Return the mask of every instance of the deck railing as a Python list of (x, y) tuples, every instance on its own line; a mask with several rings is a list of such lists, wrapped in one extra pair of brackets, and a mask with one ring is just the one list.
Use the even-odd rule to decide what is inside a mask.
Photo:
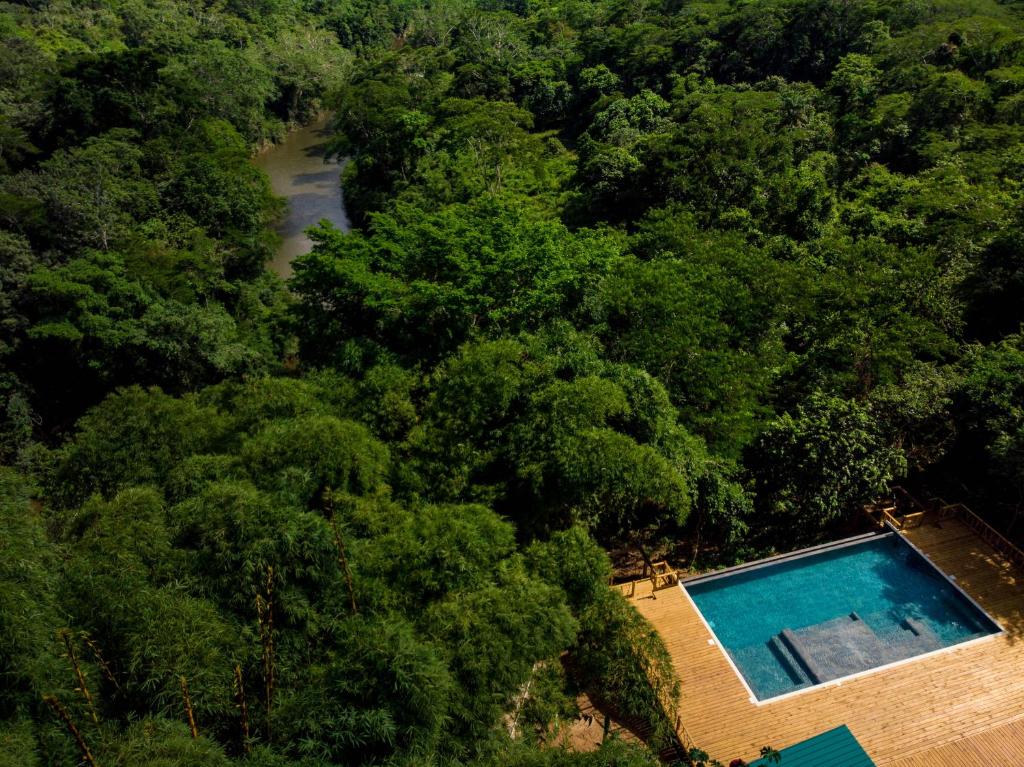
[(628, 598), (633, 598), (636, 594), (636, 585), (649, 581), (654, 592), (678, 584), (679, 577), (675, 569), (671, 567), (667, 561), (656, 561), (649, 565), (645, 564), (640, 578), (619, 584), (610, 584)]
[(897, 507), (891, 505), (885, 506), (875, 505), (866, 507), (866, 512), (880, 527), (884, 527), (887, 523), (899, 530), (911, 529), (924, 523), (928, 511), (921, 511), (904, 514), (899, 514)]
[[(689, 751), (695, 748), (695, 743), (683, 724), (673, 702), (658, 693), (659, 710), (665, 725), (669, 728), (673, 736), (668, 743), (661, 743), (659, 756), (662, 761), (681, 764), (689, 762)], [(679, 584), (679, 576), (675, 569), (666, 561), (662, 560), (652, 562), (645, 556), (645, 561), (640, 578), (617, 584), (611, 583), (610, 586), (617, 589), (628, 598), (636, 597), (637, 584), (651, 583), (651, 593)], [(659, 688), (648, 680), (654, 690)], [(608, 721), (606, 716), (606, 735)]]
[[(928, 504), (922, 503), (902, 487), (892, 487), (892, 496), (865, 507), (867, 515), (882, 528), (888, 523), (900, 531), (919, 526), (929, 519), (941, 520), (951, 518), (960, 520), (1006, 559), (1016, 565), (1024, 567), (1024, 551), (1013, 543), (963, 503), (950, 503), (939, 497), (932, 498)], [(914, 510), (900, 513), (900, 503)]]
[(698, 747), (696, 743), (682, 722), (681, 715), (676, 714), (674, 726), (677, 736), (683, 747), (687, 752)]
[(924, 522), (930, 510), (909, 492), (900, 486), (893, 486), (890, 491), (891, 495), (865, 507), (865, 511), (880, 527), (884, 527), (887, 523), (899, 530), (910, 529), (918, 526)]
[(662, 588), (666, 588), (677, 584), (679, 580), (677, 573), (666, 561), (659, 561), (652, 564), (651, 571), (649, 575), (654, 590), (658, 590)]
[(936, 498), (938, 515), (940, 519), (954, 517), (960, 520), (997, 551), (1007, 560), (1019, 566), (1024, 567), (1024, 552), (1002, 534), (986, 522), (972, 510), (962, 503), (948, 504), (940, 498)]

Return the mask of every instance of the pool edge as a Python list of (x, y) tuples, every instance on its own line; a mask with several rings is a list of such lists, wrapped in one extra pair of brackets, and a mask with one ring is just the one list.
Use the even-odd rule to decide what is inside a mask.
[(858, 535), (793, 551), (759, 559), (707, 573), (683, 578), (679, 580), (680, 585), (692, 585), (730, 576), (745, 571), (753, 571), (785, 561), (795, 560), (825, 552), (844, 548), (866, 542), (871, 539), (887, 537), (893, 534), (899, 534), (893, 529), (886, 531), (876, 531)]
[[(966, 648), (973, 645), (1002, 636), (1005, 632), (1000, 627), (1000, 630), (980, 637), (976, 637), (959, 643), (861, 671), (838, 678), (762, 700), (756, 699), (751, 701), (754, 705), (759, 706), (770, 704), (805, 693), (824, 690), (828, 688), (842, 686), (843, 683), (856, 680), (876, 673), (957, 650)], [(744, 681), (744, 687), (749, 688)]]
[[(701, 622), (712, 638), (708, 643), (715, 645), (719, 650), (747, 693), (749, 701), (756, 705), (760, 705), (758, 698), (750, 687), (742, 673), (738, 668), (697, 605), (685, 588), (684, 582), (680, 579), (678, 586), (687, 602), (697, 615)], [(794, 691), (801, 692), (805, 690)]]
[[(716, 645), (748, 695), (748, 701), (758, 707), (781, 701), (802, 694), (840, 686), (844, 683), (882, 671), (956, 650), (962, 649), (1006, 634), (1004, 627), (951, 577), (920, 549), (890, 523), (886, 522), (886, 531), (876, 531), (757, 560), (716, 571), (712, 573), (679, 580), (678, 585), (686, 600), (711, 636), (709, 643)], [(864, 543), (870, 539), (894, 536), (921, 558), (990, 622), (997, 630), (985, 635), (847, 675), (764, 699), (758, 698), (692, 597), (686, 589), (686, 585), (713, 580), (789, 560), (793, 560)]]
[(901, 541), (939, 573), (946, 582), (950, 586), (965, 599), (989, 621), (998, 630), (986, 636), (995, 636), (1005, 633), (1005, 628), (961, 586), (956, 578), (948, 574), (931, 559), (928, 555), (888, 522), (885, 523), (897, 537)]

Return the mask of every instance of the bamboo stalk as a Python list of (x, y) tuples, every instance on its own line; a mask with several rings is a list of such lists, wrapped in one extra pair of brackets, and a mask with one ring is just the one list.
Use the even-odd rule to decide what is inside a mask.
[(266, 581), (266, 599), (257, 593), (256, 604), (262, 648), (262, 656), (264, 676), (265, 725), (267, 741), (271, 741), (271, 723), (272, 707), (275, 679), (273, 625), (273, 567), (268, 565)]
[(247, 702), (241, 669), (239, 664), (234, 666), (234, 685), (237, 702), (240, 712), (240, 722), (243, 752), (247, 754), (251, 752), (250, 739), (250, 733)]
[(99, 725), (98, 717), (91, 694), (88, 687), (84, 673), (81, 668), (71, 637), (70, 631), (63, 629), (60, 634), (66, 649), (67, 656), (74, 672), (78, 683), (78, 690), (83, 696), (88, 706), (89, 712), (94, 724)]
[(338, 549), (338, 560), (345, 579), (351, 607), (353, 614), (358, 614), (358, 609), (355, 596), (352, 575), (347, 558), (345, 547), (341, 532), (336, 520), (332, 517), (330, 521), (333, 531), (336, 545)]
[(82, 762), (89, 767), (98, 767), (97, 763), (92, 755), (86, 742), (81, 732), (75, 724), (67, 710), (55, 696), (49, 695), (44, 695), (43, 700), (54, 712), (58, 718), (62, 721), (71, 735), (74, 739), (82, 757)]
[(187, 721), (192, 738), (195, 739), (199, 737), (194, 715), (194, 713), (186, 677), (182, 675), (179, 678), (184, 706), (186, 714)]
[(353, 579), (347, 556), (343, 538), (334, 513), (333, 496), (331, 489), (327, 488), (324, 493), (324, 497), (326, 508), (326, 516), (331, 526), (336, 546), (338, 550), (338, 562), (344, 576), (349, 596), (351, 609), (354, 614), (358, 614), (358, 609), (354, 591)]
[(116, 690), (121, 691), (121, 687), (111, 668), (104, 658), (98, 646), (88, 633), (82, 631), (79, 636), (92, 653), (96, 661), (104, 675), (114, 686)]

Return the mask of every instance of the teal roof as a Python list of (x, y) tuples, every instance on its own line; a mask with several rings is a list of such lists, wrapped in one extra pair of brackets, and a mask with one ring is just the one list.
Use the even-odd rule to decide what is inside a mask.
[(782, 759), (777, 763), (767, 759), (759, 759), (751, 763), (749, 767), (876, 767), (873, 762), (845, 724), (820, 734), (802, 742), (780, 750)]

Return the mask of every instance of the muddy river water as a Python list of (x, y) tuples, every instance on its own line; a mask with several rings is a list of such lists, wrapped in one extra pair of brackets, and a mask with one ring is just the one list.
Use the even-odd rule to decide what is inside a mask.
[(346, 213), (340, 184), (341, 164), (335, 160), (324, 162), (325, 150), (330, 137), (327, 128), (329, 117), (324, 115), (315, 122), (289, 133), (283, 141), (255, 157), (255, 163), (269, 175), (274, 194), (286, 199), (288, 206), (287, 211), (277, 227), (282, 239), (278, 252), (268, 267), (286, 279), (292, 274), (291, 263), (294, 258), (310, 251), (312, 243), (305, 233), (306, 229), (325, 218), (344, 231), (348, 231), (350, 226)]

